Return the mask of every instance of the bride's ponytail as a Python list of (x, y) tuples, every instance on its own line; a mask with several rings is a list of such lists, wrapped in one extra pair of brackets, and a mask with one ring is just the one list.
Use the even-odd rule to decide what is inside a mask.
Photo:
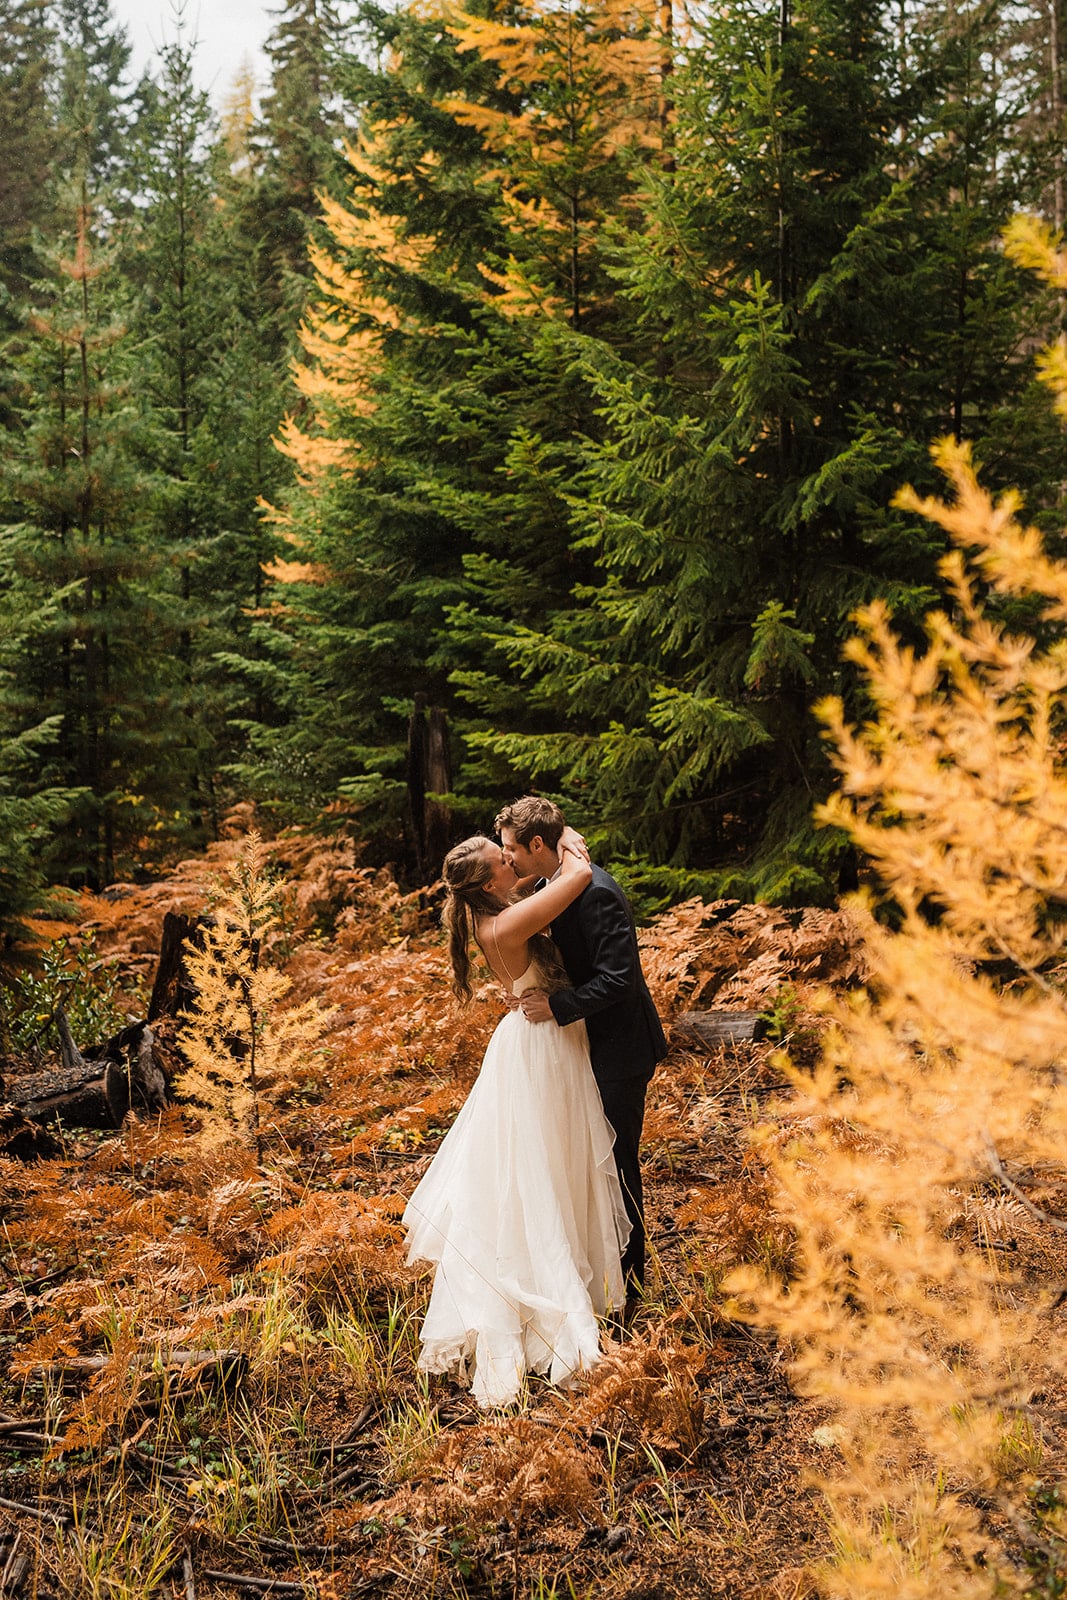
[(471, 998), (469, 944), (471, 933), (471, 919), (465, 900), (450, 892), (444, 908), (442, 919), (449, 936), (449, 955), (453, 973), (452, 988), (457, 998), (467, 1001)]
[(454, 847), (444, 859), (442, 874), (448, 892), (442, 916), (442, 922), (449, 935), (449, 954), (453, 973), (452, 988), (457, 998), (466, 1003), (471, 997), (469, 944), (473, 933), (472, 912), (495, 912), (500, 906), (484, 889), (491, 876), (492, 864), (485, 854), (486, 847), (492, 844), (486, 837), (477, 834)]

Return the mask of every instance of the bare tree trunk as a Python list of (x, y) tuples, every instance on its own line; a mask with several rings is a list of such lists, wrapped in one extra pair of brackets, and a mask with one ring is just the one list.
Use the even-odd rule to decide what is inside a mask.
[(407, 767), (407, 782), (413, 847), (417, 870), (424, 879), (435, 877), (451, 841), (452, 813), (448, 803), (431, 797), (449, 793), (452, 783), (449, 733), (445, 710), (434, 707), (427, 712), (426, 696), (420, 693), (415, 696), (415, 705), (409, 724)]

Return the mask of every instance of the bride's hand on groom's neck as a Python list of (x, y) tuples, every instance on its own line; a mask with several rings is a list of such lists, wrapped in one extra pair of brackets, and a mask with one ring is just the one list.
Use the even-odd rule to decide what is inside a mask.
[(584, 836), (570, 826), (566, 824), (560, 837), (559, 844), (559, 851), (561, 859), (564, 852), (569, 851), (588, 863), (591, 859)]

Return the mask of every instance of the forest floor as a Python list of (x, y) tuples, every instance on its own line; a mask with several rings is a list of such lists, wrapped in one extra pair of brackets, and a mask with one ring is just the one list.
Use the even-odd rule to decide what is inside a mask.
[[(0, 1594), (47, 1596), (354, 1596), (760, 1597), (793, 1600), (812, 1594), (828, 1538), (815, 1480), (835, 1445), (825, 1414), (790, 1388), (788, 1350), (731, 1315), (728, 1272), (743, 1261), (788, 1274), (791, 1232), (777, 1213), (752, 1134), (773, 1106), (788, 1120), (788, 1090), (771, 1043), (732, 1044), (706, 1055), (674, 1047), (651, 1083), (644, 1152), (651, 1263), (647, 1297), (628, 1336), (605, 1338), (603, 1362), (574, 1392), (533, 1380), (520, 1407), (484, 1415), (456, 1384), (416, 1374), (417, 1336), (429, 1280), (404, 1264), (397, 1218), (470, 1085), (502, 1000), (490, 983), (461, 1011), (447, 989), (444, 950), (425, 897), (400, 895), (388, 874), (361, 868), (349, 841), (292, 833), (267, 846), (280, 900), (269, 952), (292, 981), (291, 1001), (314, 999), (327, 1011), (320, 1042), (262, 1092), (263, 1152), (183, 1104), (107, 1131), (65, 1130), (56, 1154), (32, 1164), (3, 1158), (0, 1339)], [(643, 934), (645, 968), (667, 1023), (685, 1008), (763, 1010), (794, 1056), (815, 1055), (818, 1024), (808, 1006), (820, 985), (854, 982), (860, 961), (846, 913), (691, 903), (664, 915)], [(166, 910), (202, 911), (242, 846), (236, 835), (154, 884), (120, 886), (80, 902), (77, 926), (40, 924), (123, 1010), (142, 1016)], [(156, 1044), (173, 1069), (181, 1064), (165, 1025)]]

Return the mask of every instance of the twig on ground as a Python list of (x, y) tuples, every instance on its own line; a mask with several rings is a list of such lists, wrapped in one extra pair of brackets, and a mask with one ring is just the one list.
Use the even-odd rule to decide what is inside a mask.
[(29, 1516), (39, 1521), (50, 1521), (60, 1524), (68, 1524), (73, 1520), (70, 1513), (51, 1510), (35, 1507), (23, 1502), (0, 1497), (0, 1506)]
[(365, 1464), (357, 1462), (323, 1484), (322, 1489), (323, 1494), (331, 1494), (358, 1477), (363, 1476), (369, 1481), (373, 1481), (373, 1476), (367, 1473)]
[(365, 1404), (349, 1429), (337, 1440), (333, 1442), (331, 1449), (335, 1451), (349, 1444), (362, 1434), (379, 1413), (379, 1406), (377, 1401), (371, 1400)]
[(4, 1435), (38, 1429), (44, 1426), (44, 1418), (21, 1419), (6, 1414), (0, 1414), (0, 1435)]
[(282, 1595), (306, 1596), (307, 1588), (305, 1584), (288, 1580), (258, 1577), (253, 1575), (233, 1573), (204, 1568), (203, 1577), (212, 1581), (225, 1583), (235, 1587), (248, 1589), (263, 1593)]
[(313, 1543), (301, 1545), (287, 1540), (264, 1536), (258, 1536), (256, 1542), (259, 1547), (268, 1552), (293, 1555), (299, 1557), (313, 1557), (320, 1560), (327, 1559), (338, 1553), (341, 1547), (339, 1544), (325, 1544)]
[(25, 1429), (7, 1429), (4, 1434), (4, 1447), (9, 1448), (24, 1445), (34, 1447), (50, 1447), (61, 1442), (60, 1436), (42, 1433)]
[(1024, 1191), (1007, 1173), (991, 1137), (986, 1133), (986, 1150), (991, 1169), (998, 1180), (1012, 1195), (1032, 1217), (1057, 1231), (1067, 1233), (1067, 1221), (1056, 1217), (1037, 1206), (1027, 1197)]

